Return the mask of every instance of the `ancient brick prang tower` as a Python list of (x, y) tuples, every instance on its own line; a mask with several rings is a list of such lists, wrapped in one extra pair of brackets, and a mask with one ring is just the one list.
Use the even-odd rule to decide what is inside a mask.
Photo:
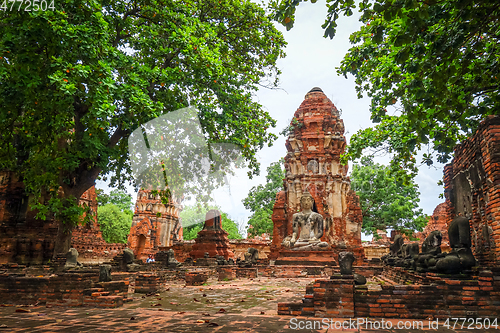
[[(357, 195), (350, 188), (350, 181), (347, 175), (347, 165), (340, 164), (340, 155), (344, 152), (346, 141), (344, 134), (344, 125), (337, 109), (320, 88), (314, 88), (306, 94), (305, 99), (295, 113), (290, 125), (289, 137), (286, 142), (287, 154), (285, 158), (286, 177), (283, 182), (285, 190), (278, 193), (272, 216), (274, 227), (271, 253), (276, 259), (283, 250), (282, 242), (285, 237), (292, 234), (292, 215), (300, 210), (300, 198), (306, 190), (313, 196), (315, 203), (313, 209), (324, 217), (324, 234), (321, 240), (328, 243), (336, 255), (341, 251), (353, 251), (358, 260), (364, 257), (361, 245), (361, 230), (362, 218)], [(337, 260), (337, 255), (332, 259)]]
[(181, 210), (181, 200), (177, 198), (170, 198), (169, 203), (164, 205), (161, 201), (160, 194), (155, 194), (148, 190), (140, 190), (137, 197), (136, 206), (131, 229), (128, 239), (129, 246), (134, 252), (136, 256), (140, 259), (146, 258), (148, 254), (158, 251), (158, 247), (167, 247), (173, 245), (174, 241), (182, 240), (182, 227), (179, 218), (179, 214)]

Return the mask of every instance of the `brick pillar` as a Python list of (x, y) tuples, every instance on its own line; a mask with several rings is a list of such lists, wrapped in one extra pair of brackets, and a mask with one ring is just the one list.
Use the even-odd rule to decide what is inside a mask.
[[(311, 290), (313, 294), (314, 316), (317, 317), (333, 317), (354, 318), (354, 279), (353, 275), (334, 275), (328, 280), (317, 280), (313, 285)], [(302, 309), (305, 312), (301, 315), (310, 315), (310, 307), (306, 307)], [(306, 294), (306, 299), (309, 297)]]

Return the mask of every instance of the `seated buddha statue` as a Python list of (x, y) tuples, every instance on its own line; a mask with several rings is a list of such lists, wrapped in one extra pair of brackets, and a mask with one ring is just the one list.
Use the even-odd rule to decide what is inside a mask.
[(314, 204), (314, 200), (310, 193), (306, 192), (300, 199), (301, 211), (294, 214), (292, 218), (293, 234), (290, 236), (286, 237), (282, 244), (287, 247), (293, 250), (316, 250), (323, 249), (328, 247), (328, 243), (324, 242), (320, 240), (323, 235), (324, 230), (323, 223), (323, 217), (318, 213), (311, 211)]

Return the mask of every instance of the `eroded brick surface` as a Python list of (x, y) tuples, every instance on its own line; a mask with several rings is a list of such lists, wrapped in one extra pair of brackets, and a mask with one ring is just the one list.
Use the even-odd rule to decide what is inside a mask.
[(365, 256), (361, 245), (361, 229), (362, 219), (358, 196), (350, 189), (350, 181), (347, 175), (347, 166), (340, 164), (340, 155), (344, 152), (346, 141), (344, 134), (344, 124), (337, 109), (334, 105), (319, 88), (314, 88), (306, 94), (305, 99), (295, 113), (291, 123), (292, 129), (286, 142), (287, 154), (285, 158), (286, 177), (284, 181), (284, 191), (278, 193), (273, 211), (272, 219), (274, 224), (273, 239), (271, 250), (271, 259), (277, 259), (283, 249), (281, 243), (285, 237), (292, 234), (292, 215), (300, 210), (300, 198), (305, 191), (309, 191), (315, 201), (315, 210), (324, 217), (324, 234), (321, 240), (327, 242), (332, 248), (332, 252), (325, 255), (334, 256), (333, 260), (337, 260), (338, 252), (347, 250), (353, 252), (360, 263)]
[[(58, 228), (57, 223), (46, 220), (35, 219), (36, 212), (29, 209), (28, 198), (24, 191), (24, 184), (13, 172), (3, 171), (0, 176), (0, 263), (39, 264), (47, 263), (52, 260), (54, 245)], [(86, 263), (97, 263), (111, 258), (123, 250), (124, 244), (109, 244), (104, 241), (97, 219), (97, 204), (95, 188), (91, 187), (80, 197), (79, 204), (90, 207), (91, 218), (89, 223), (75, 227), (72, 234), (71, 246), (77, 249), (79, 253), (79, 261)]]
[(234, 254), (231, 249), (229, 241), (227, 237), (228, 233), (222, 229), (220, 218), (220, 213), (216, 210), (210, 210), (206, 215), (206, 217), (203, 229), (199, 232), (189, 255), (192, 259), (204, 258), (207, 253), (210, 258), (215, 258), (217, 255), (222, 256), (227, 260), (230, 258), (234, 258)]
[(180, 206), (180, 200), (172, 197), (167, 205), (163, 204), (159, 194), (155, 194), (148, 190), (140, 190), (137, 197), (136, 205), (132, 225), (128, 239), (128, 245), (134, 252), (135, 256), (139, 259), (146, 259), (149, 255), (157, 252), (160, 247), (170, 247), (177, 241), (182, 240), (182, 227), (179, 220)]
[(94, 185), (93, 186), (82, 195), (79, 201), (80, 205), (90, 207), (91, 217), (91, 221), (83, 226), (79, 226), (74, 229), (72, 235), (71, 246), (77, 250), (79, 254), (78, 260), (83, 263), (100, 263), (110, 259), (122, 252), (126, 244), (108, 243), (103, 239), (97, 216), (97, 208), (98, 206), (96, 193)]
[(500, 125), (500, 116), (488, 116), (480, 125), (474, 135), (455, 147), (453, 161), (444, 167), (445, 203), (437, 207), (425, 232), (430, 232), (434, 230), (440, 230), (446, 236), (448, 227), (455, 216), (460, 215), (470, 218), (472, 249), (474, 255), (480, 264), (488, 266), (496, 266), (500, 258)]

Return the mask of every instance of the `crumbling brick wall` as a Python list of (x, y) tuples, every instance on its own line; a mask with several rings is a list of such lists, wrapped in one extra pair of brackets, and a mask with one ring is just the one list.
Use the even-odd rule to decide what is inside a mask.
[[(14, 173), (9, 171), (2, 171), (0, 175), (0, 263), (41, 264), (49, 262), (53, 256), (53, 250), (58, 228), (57, 223), (46, 220), (35, 219), (36, 212), (29, 209), (29, 198), (25, 193), (23, 181)], [(97, 263), (113, 257), (122, 251), (125, 246), (124, 244), (109, 244), (104, 241), (97, 219), (97, 202), (95, 188), (91, 187), (80, 197), (79, 204), (90, 207), (91, 218), (89, 223), (78, 226), (73, 230), (71, 246), (77, 249), (80, 255), (79, 262)]]
[(446, 166), (444, 172), (445, 194), (446, 200), (452, 207), (448, 224), (454, 216), (462, 215), (470, 218), (472, 245), (473, 252), (479, 262), (484, 265), (495, 265), (500, 258), (500, 120), (500, 116), (490, 116), (482, 122), (474, 135), (455, 147), (453, 161)]
[(71, 246), (78, 250), (79, 256), (79, 261), (83, 263), (88, 263), (97, 264), (111, 259), (118, 254), (121, 253), (126, 246), (126, 244), (114, 243), (107, 243), (102, 236), (97, 217), (97, 207), (98, 207), (96, 191), (94, 186), (89, 189), (80, 197), (79, 202), (80, 205), (90, 207), (90, 222), (83, 225), (79, 225), (73, 230), (71, 242)]
[(2, 171), (0, 174), (0, 263), (17, 262), (22, 264), (29, 263), (39, 264), (48, 262), (52, 257), (54, 245), (54, 240), (57, 234), (57, 225), (48, 221), (35, 220), (35, 212), (29, 209), (29, 198), (25, 193), (24, 188), (24, 184), (15, 173), (8, 171)]

